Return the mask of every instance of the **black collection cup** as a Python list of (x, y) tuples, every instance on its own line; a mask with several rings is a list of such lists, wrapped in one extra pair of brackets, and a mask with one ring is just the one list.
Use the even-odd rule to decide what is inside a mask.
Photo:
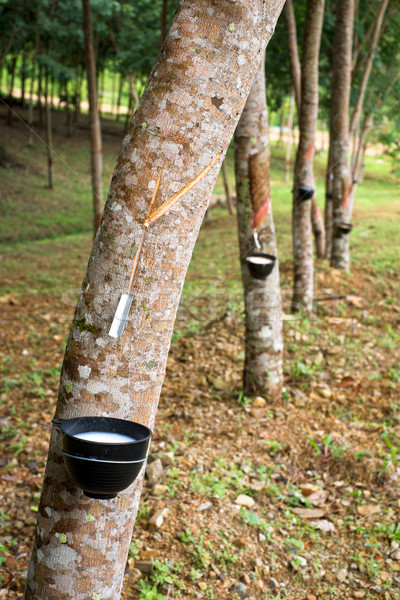
[[(146, 460), (152, 434), (150, 429), (136, 422), (106, 417), (79, 417), (70, 419), (53, 418), (52, 422), (62, 435), (61, 446), (64, 462), (69, 478), (77, 485), (82, 488), (86, 495), (92, 498), (107, 499), (114, 498), (118, 492), (125, 489), (134, 482)], [(82, 439), (76, 435), (90, 432), (113, 433), (130, 437), (133, 441), (107, 442)]]
[(299, 200), (302, 201), (311, 200), (313, 197), (315, 193), (315, 189), (304, 186), (299, 186), (298, 190), (299, 194)]
[[(270, 254), (262, 253), (253, 253), (246, 256), (245, 259), (247, 265), (251, 276), (257, 279), (266, 279), (271, 273), (274, 267), (276, 260), (276, 256)], [(255, 262), (251, 259), (265, 259), (265, 262)]]
[(338, 227), (338, 229), (342, 234), (346, 235), (350, 234), (351, 231), (353, 227), (353, 225), (349, 223), (340, 223)]

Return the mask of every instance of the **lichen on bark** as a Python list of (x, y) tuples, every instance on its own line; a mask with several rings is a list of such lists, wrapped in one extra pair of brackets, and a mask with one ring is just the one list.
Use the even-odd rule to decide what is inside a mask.
[[(212, 0), (183, 0), (179, 6), (170, 31), (122, 144), (101, 223), (94, 242), (65, 353), (56, 417), (67, 418), (89, 415), (105, 415), (138, 421), (152, 428), (164, 375), (175, 316), (186, 271), (217, 173), (217, 167), (147, 232), (133, 291), (135, 302), (123, 337), (115, 341), (107, 334), (121, 293), (126, 293), (132, 259), (126, 248), (138, 246), (152, 189), (163, 165), (164, 169), (158, 202), (166, 200), (197, 174), (221, 151), (226, 150), (245, 102), (260, 59), (271, 36), (284, 0), (222, 2), (216, 7)], [(38, 524), (27, 580), (25, 600), (86, 600), (96, 593), (104, 600), (117, 600), (120, 595), (126, 560), (142, 487), (143, 471), (132, 486), (110, 501), (90, 500), (67, 478), (59, 445), (59, 434), (53, 430), (38, 514)], [(95, 330), (91, 331), (75, 326), (83, 318)], [(211, 101), (213, 97), (224, 98), (219, 109)], [(60, 552), (67, 553), (68, 561), (59, 562)], [(66, 534), (67, 542), (60, 545), (59, 533)], [(93, 515), (94, 521), (85, 521), (87, 514)], [(235, 31), (229, 31), (229, 23), (235, 23)]]

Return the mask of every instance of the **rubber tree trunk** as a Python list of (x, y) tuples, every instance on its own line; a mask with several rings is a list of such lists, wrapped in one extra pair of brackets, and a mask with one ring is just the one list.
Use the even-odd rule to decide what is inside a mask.
[(45, 104), (46, 126), (46, 140), (47, 152), (48, 174), (48, 185), (49, 189), (54, 189), (54, 175), (53, 152), (52, 127), (52, 117), (51, 104), (49, 101), (49, 79), (48, 70), (45, 66)]
[(91, 19), (90, 0), (82, 0), (83, 10), (83, 22), (85, 49), (85, 60), (89, 101), (89, 114), (91, 138), (91, 174), (93, 206), (93, 218), (94, 234), (96, 233), (101, 221), (103, 206), (102, 172), (103, 168), (102, 147), (101, 128), (98, 108), (96, 78), (96, 70)]
[[(162, 181), (157, 204), (168, 198), (203, 170), (210, 161), (227, 148), (248, 95), (259, 61), (274, 30), (283, 2), (255, 0), (250, 4), (245, 0), (224, 3), (216, 10), (213, 0), (183, 0), (179, 6), (161, 54), (150, 76), (141, 102), (124, 139), (112, 180), (101, 225), (96, 236), (70, 333), (63, 364), (56, 414), (60, 419), (88, 415), (106, 415), (128, 419), (153, 427), (177, 308), (186, 271), (218, 171), (218, 166), (167, 214), (148, 229), (134, 287), (135, 302), (123, 336), (115, 342), (108, 334), (121, 293), (126, 293), (133, 259), (142, 233), (142, 225), (157, 178), (164, 164)], [(68, 480), (59, 447), (59, 434), (53, 430), (39, 508), (35, 542), (28, 573), (25, 600), (86, 600), (90, 598), (119, 600), (127, 556), (141, 491), (143, 472), (133, 485), (113, 500), (103, 501), (88, 498)], [(213, 98), (223, 99), (218, 108), (211, 102)]]
[(297, 108), (298, 115), (300, 115), (301, 105), (301, 68), (298, 51), (297, 36), (297, 31), (293, 5), (292, 0), (286, 0), (283, 11), (287, 32), (289, 54), (290, 64)]
[(361, 79), (360, 85), (358, 91), (356, 103), (352, 115), (350, 129), (350, 136), (355, 138), (359, 129), (363, 106), (368, 83), (372, 67), (374, 55), (376, 49), (382, 32), (382, 26), (384, 15), (388, 6), (389, 0), (382, 0), (379, 4), (378, 12), (375, 21), (375, 26), (371, 41), (368, 47), (368, 53), (366, 62)]
[(282, 337), (282, 311), (279, 280), (279, 268), (277, 260), (270, 275), (265, 279), (257, 279), (251, 276), (244, 257), (253, 251), (257, 251), (253, 236), (255, 231), (261, 247), (258, 251), (277, 257), (277, 247), (271, 206), (270, 189), (270, 153), (268, 137), (268, 121), (265, 88), (265, 79), (264, 58), (261, 63), (235, 133), (235, 165), (237, 200), (237, 214), (241, 265), (246, 317), (244, 382), (244, 393), (249, 396), (262, 395), (273, 398), (281, 395), (283, 378), (282, 367), (283, 342)]
[(33, 105), (34, 103), (33, 99), (35, 78), (36, 66), (35, 56), (34, 55), (32, 64), (30, 86), (29, 98), (28, 111), (28, 134), (27, 145), (32, 147), (33, 143), (33, 137), (34, 115)]
[(15, 78), (16, 65), (18, 56), (15, 54), (11, 60), (9, 70), (10, 74), (10, 78), (8, 94), (9, 106), (7, 116), (7, 125), (11, 126), (13, 118), (13, 111), (11, 106), (13, 99), (14, 84)]
[(122, 74), (120, 74), (119, 79), (118, 94), (117, 98), (116, 113), (116, 121), (119, 121), (120, 115), (120, 110), (122, 93), (124, 80)]
[(224, 187), (225, 191), (226, 204), (230, 215), (233, 215), (234, 211), (233, 210), (233, 203), (230, 191), (230, 189), (226, 168), (226, 161), (224, 160), (222, 164), (221, 170), (222, 174)]
[(341, 223), (348, 223), (352, 214), (348, 211), (351, 206), (352, 182), (349, 155), (349, 124), (348, 120), (351, 82), (351, 67), (353, 28), (354, 0), (338, 0), (332, 66), (332, 81), (330, 115), (330, 149), (333, 179), (332, 188), (333, 223), (332, 238), (331, 267), (348, 270), (350, 266), (350, 256), (349, 235), (342, 233), (340, 227)]
[(290, 177), (291, 153), (292, 144), (293, 138), (293, 132), (294, 112), (295, 96), (294, 87), (292, 87), (290, 99), (290, 103), (288, 123), (288, 132), (286, 144), (285, 170), (285, 181), (288, 182)]
[(327, 163), (325, 187), (325, 211), (324, 216), (326, 241), (325, 242), (325, 257), (330, 261), (332, 249), (333, 223), (333, 180), (332, 157), (330, 138), (329, 136), (328, 160)]
[(315, 190), (315, 182), (313, 168), (318, 112), (318, 63), (324, 8), (324, 0), (308, 0), (302, 53), (301, 72), (301, 106), (299, 123), (300, 129), (300, 138), (296, 158), (294, 173), (293, 204), (293, 242), (294, 264), (294, 287), (292, 303), (292, 312), (301, 312), (307, 316), (311, 315), (313, 306), (313, 249), (311, 225), (311, 198), (305, 200), (301, 188)]
[[(301, 97), (302, 75), (302, 70), (299, 58), (297, 36), (297, 30), (292, 1), (287, 0), (284, 10), (288, 40), (289, 56), (298, 117), (300, 118), (301, 110)], [(311, 221), (315, 242), (317, 258), (321, 258), (324, 254), (325, 250), (325, 228), (324, 221), (318, 206), (316, 198), (313, 198), (313, 205), (311, 213)]]

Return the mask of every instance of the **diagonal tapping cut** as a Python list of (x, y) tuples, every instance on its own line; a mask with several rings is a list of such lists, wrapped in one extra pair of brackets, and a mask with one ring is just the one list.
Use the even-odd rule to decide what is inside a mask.
[(164, 164), (157, 179), (146, 217), (142, 225), (142, 232), (132, 266), (129, 281), (127, 293), (121, 295), (109, 332), (110, 337), (117, 339), (121, 337), (124, 331), (126, 323), (133, 299), (131, 292), (139, 263), (144, 243), (145, 234), (148, 227), (155, 222), (169, 210), (174, 204), (194, 187), (203, 179), (222, 156), (222, 152), (219, 152), (202, 171), (179, 191), (167, 200), (157, 209), (153, 211), (152, 210), (160, 185), (164, 168)]

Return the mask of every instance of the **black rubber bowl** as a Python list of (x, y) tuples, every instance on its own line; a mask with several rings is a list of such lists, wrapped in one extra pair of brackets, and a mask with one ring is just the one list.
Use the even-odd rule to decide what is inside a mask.
[(300, 186), (298, 189), (299, 195), (299, 200), (302, 201), (311, 200), (315, 193), (315, 189), (304, 186)]
[[(253, 253), (246, 256), (245, 259), (251, 276), (257, 279), (266, 279), (271, 273), (274, 267), (276, 260), (276, 256), (270, 254), (260, 253)], [(264, 258), (270, 261), (264, 264), (259, 264), (252, 262), (252, 258)]]
[(64, 462), (68, 476), (76, 485), (83, 489), (85, 495), (92, 498), (103, 499), (103, 500), (115, 498), (119, 492), (125, 489), (134, 482), (146, 460), (145, 458), (138, 461), (107, 461), (71, 455), (63, 450)]
[[(134, 461), (146, 459), (152, 433), (150, 429), (136, 422), (106, 417), (79, 417), (66, 420), (55, 418), (52, 421), (62, 434), (61, 445), (63, 451), (71, 455), (88, 459), (123, 461)], [(89, 441), (77, 438), (75, 434), (96, 431), (121, 434), (132, 437), (132, 442), (118, 443), (108, 443)]]
[(353, 227), (353, 225), (349, 223), (340, 223), (338, 227), (339, 231), (343, 234), (346, 235), (350, 234), (351, 231)]

